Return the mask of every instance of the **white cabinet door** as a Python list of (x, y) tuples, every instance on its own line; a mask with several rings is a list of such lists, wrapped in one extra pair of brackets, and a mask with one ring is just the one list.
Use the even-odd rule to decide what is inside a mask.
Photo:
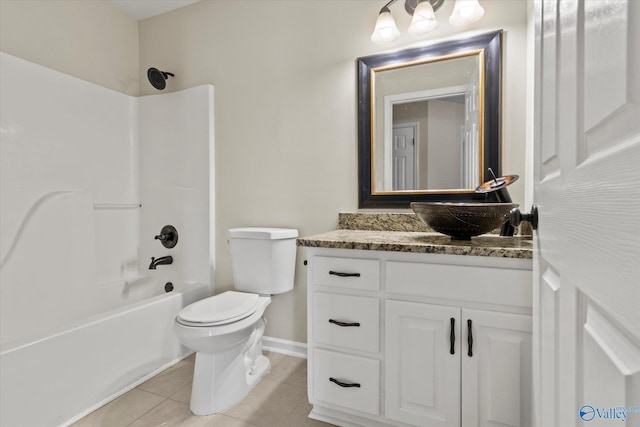
[(462, 309), (463, 335), (464, 339), (462, 349), (462, 427), (504, 427), (509, 426), (528, 427), (532, 425), (531, 416), (531, 407), (532, 385), (531, 381), (532, 361), (532, 327), (531, 316), (466, 309)]
[(460, 308), (396, 301), (386, 301), (386, 385), (385, 398), (386, 416), (391, 419), (417, 426), (460, 426), (460, 353), (461, 345)]

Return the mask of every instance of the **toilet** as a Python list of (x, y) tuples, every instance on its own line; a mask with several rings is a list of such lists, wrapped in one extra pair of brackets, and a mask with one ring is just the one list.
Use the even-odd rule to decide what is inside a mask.
[(224, 411), (239, 402), (260, 380), (270, 370), (270, 362), (262, 353), (262, 339), (266, 323), (264, 313), (271, 300), (270, 295), (292, 291), (294, 284), (297, 230), (281, 228), (232, 228), (228, 232), (234, 287), (235, 291), (228, 291), (196, 302), (182, 309), (175, 319), (174, 326), (175, 334), (183, 345), (196, 352), (196, 356), (190, 408), (195, 415), (207, 415)]

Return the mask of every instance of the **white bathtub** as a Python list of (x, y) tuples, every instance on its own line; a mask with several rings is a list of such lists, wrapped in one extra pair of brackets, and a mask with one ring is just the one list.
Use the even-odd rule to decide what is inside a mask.
[(164, 284), (158, 283), (156, 287), (161, 294), (93, 317), (44, 337), (26, 342), (10, 344), (0, 351), (0, 425), (9, 427), (24, 426), (57, 426), (70, 424), (188, 355), (189, 351), (180, 345), (172, 330), (174, 318), (181, 308), (197, 300), (210, 295), (210, 286), (201, 284), (177, 285), (171, 293), (164, 293)]

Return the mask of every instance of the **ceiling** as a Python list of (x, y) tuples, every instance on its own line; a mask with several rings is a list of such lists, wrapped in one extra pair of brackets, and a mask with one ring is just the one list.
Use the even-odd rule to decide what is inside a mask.
[(103, 0), (116, 7), (128, 15), (133, 17), (138, 20), (145, 19), (157, 15), (197, 2), (198, 0)]

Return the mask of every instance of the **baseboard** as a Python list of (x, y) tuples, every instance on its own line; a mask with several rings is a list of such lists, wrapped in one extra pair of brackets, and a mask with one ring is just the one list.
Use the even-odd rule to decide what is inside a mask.
[(269, 351), (277, 353), (281, 353), (287, 355), (302, 358), (307, 358), (307, 344), (272, 337), (264, 336), (263, 339), (263, 349)]

